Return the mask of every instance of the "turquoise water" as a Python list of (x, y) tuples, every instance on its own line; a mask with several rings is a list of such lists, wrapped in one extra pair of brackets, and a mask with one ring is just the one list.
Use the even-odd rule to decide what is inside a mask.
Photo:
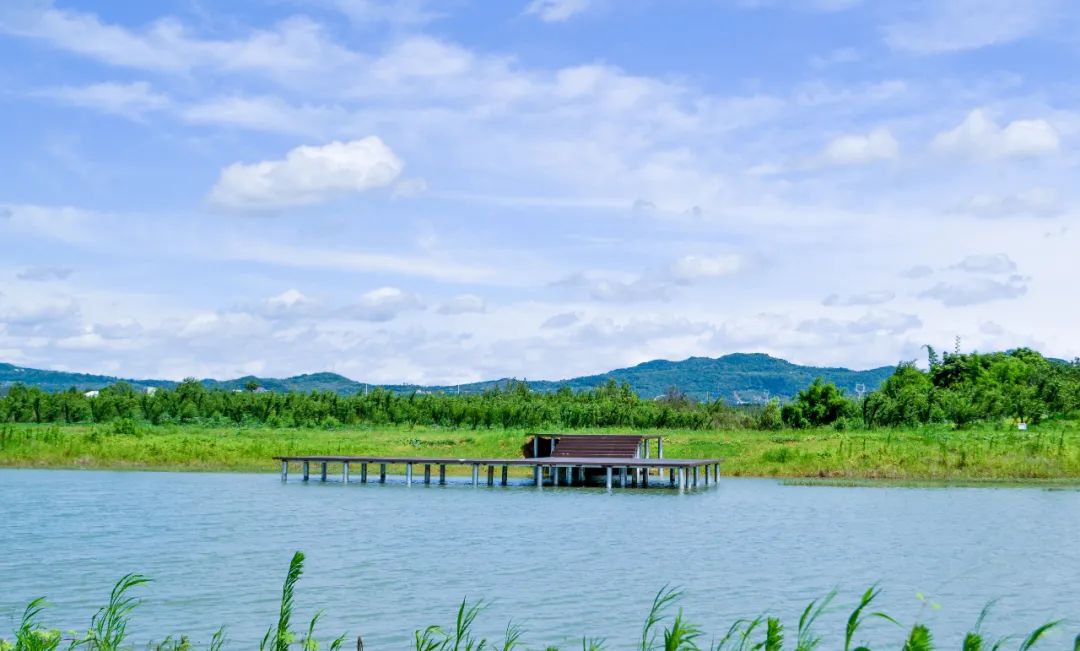
[[(722, 479), (719, 486), (681, 496), (668, 490), (606, 492), (601, 489), (400, 485), (280, 482), (275, 475), (5, 470), (0, 471), (0, 631), (6, 633), (26, 602), (44, 594), (52, 601), (47, 622), (62, 629), (84, 628), (116, 579), (132, 570), (152, 577), (132, 630), (140, 643), (181, 631), (205, 641), (220, 624), (227, 624), (232, 648), (253, 648), (275, 618), (281, 582), (293, 550), (304, 550), (309, 562), (297, 596), (299, 616), (326, 609), (322, 632), (362, 634), (369, 649), (407, 648), (414, 630), (434, 623), (448, 625), (462, 597), (492, 602), (481, 620), (481, 632), (498, 634), (511, 616), (526, 628), (526, 642), (572, 644), (583, 635), (606, 637), (612, 649), (628, 648), (635, 639), (654, 593), (666, 583), (683, 587), (685, 614), (711, 633), (722, 634), (733, 620), (766, 611), (782, 615), (792, 630), (805, 602), (839, 587), (838, 608), (820, 628), (834, 640), (847, 608), (868, 585), (880, 580), (884, 591), (880, 607), (908, 624), (918, 618), (931, 624), (942, 643), (954, 646), (988, 600), (998, 598), (991, 632), (1024, 632), (1050, 618), (1070, 617), (1073, 622), (1041, 648), (1064, 648), (1080, 630), (1080, 492), (993, 488), (854, 488), (786, 486), (771, 480)], [(899, 634), (883, 622), (872, 626), (890, 639)], [(919, 591), (941, 606), (936, 610), (915, 599)]]

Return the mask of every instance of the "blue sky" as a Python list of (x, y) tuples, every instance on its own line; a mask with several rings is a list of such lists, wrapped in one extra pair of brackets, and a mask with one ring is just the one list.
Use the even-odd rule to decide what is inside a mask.
[(329, 370), (372, 382), (454, 383), (505, 376), (558, 379), (661, 358), (762, 351), (804, 363), (862, 368), (920, 357), (923, 344), (984, 350), (1030, 345), (1062, 358), (1080, 355), (1076, 293), (1078, 88), (1080, 10), (1067, 0), (670, 0), (383, 1), (379, 0), (178, 1), (152, 3), (15, 0), (0, 7), (0, 243), (0, 359), (21, 365), (146, 377), (281, 375)]

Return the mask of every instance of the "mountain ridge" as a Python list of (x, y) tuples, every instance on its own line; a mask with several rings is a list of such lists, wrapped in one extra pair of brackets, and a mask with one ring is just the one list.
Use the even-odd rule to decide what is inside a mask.
[[(730, 403), (761, 403), (773, 397), (788, 399), (819, 376), (850, 393), (856, 393), (860, 385), (866, 390), (873, 390), (891, 374), (895, 367), (885, 366), (862, 370), (833, 367), (802, 366), (762, 353), (732, 353), (715, 358), (696, 356), (681, 360), (656, 359), (598, 374), (555, 380), (523, 381), (536, 391), (554, 391), (565, 386), (577, 391), (600, 387), (610, 380), (628, 383), (634, 391), (645, 399), (664, 394), (671, 386), (698, 400), (722, 399)], [(454, 385), (382, 384), (360, 382), (332, 372), (316, 372), (281, 378), (264, 378), (250, 375), (226, 380), (200, 379), (204, 386), (229, 390), (245, 389), (252, 381), (265, 390), (278, 392), (323, 390), (347, 395), (380, 387), (394, 392), (477, 393), (518, 380), (507, 378)], [(104, 375), (37, 369), (0, 363), (0, 393), (16, 383), (39, 387), (47, 391), (62, 391), (73, 387), (84, 391), (95, 390), (123, 380), (139, 389), (173, 387), (179, 383), (171, 380), (130, 379)]]

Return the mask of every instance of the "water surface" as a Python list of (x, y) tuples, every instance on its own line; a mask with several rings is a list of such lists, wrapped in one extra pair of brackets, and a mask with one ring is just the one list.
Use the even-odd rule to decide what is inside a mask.
[[(281, 581), (293, 550), (304, 550), (309, 559), (296, 605), (302, 617), (324, 608), (323, 633), (362, 633), (369, 649), (408, 648), (414, 630), (434, 623), (448, 625), (461, 598), (490, 600), (481, 632), (497, 634), (511, 616), (527, 629), (527, 642), (572, 644), (583, 635), (606, 637), (612, 649), (631, 647), (654, 593), (666, 583), (683, 587), (686, 616), (719, 636), (734, 619), (768, 612), (782, 615), (792, 630), (806, 601), (839, 587), (838, 606), (848, 607), (867, 586), (879, 580), (884, 588), (881, 607), (907, 623), (919, 618), (931, 624), (942, 643), (954, 645), (988, 600), (998, 598), (992, 631), (1024, 632), (1052, 617), (1073, 617), (1073, 623), (1045, 648), (1063, 648), (1080, 627), (1080, 492), (1016, 488), (866, 488), (786, 486), (772, 480), (722, 479), (719, 486), (682, 496), (667, 490), (550, 489), (386, 484), (282, 483), (273, 475), (0, 470), (0, 631), (6, 634), (27, 600), (46, 594), (53, 605), (46, 615), (52, 627), (84, 629), (117, 578), (132, 570), (152, 577), (132, 630), (140, 643), (181, 631), (205, 641), (220, 624), (227, 624), (232, 648), (252, 648), (275, 619)], [(847, 613), (837, 609), (821, 630), (835, 635)], [(919, 591), (941, 606), (936, 610), (915, 599)], [(896, 636), (885, 624), (874, 624), (885, 636)]]

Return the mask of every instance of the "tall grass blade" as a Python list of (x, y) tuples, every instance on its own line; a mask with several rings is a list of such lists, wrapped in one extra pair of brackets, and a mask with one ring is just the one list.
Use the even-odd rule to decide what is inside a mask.
[(1037, 628), (1028, 635), (1021, 644), (1018, 651), (1027, 651), (1033, 647), (1045, 633), (1062, 623), (1058, 620), (1045, 623)]
[(766, 629), (766, 638), (764, 644), (763, 651), (782, 651), (784, 637), (783, 634), (783, 626), (778, 618), (768, 618)]
[(903, 651), (933, 651), (932, 636), (928, 628), (924, 625), (919, 624), (913, 627), (903, 647)]
[(835, 589), (827, 594), (823, 599), (811, 601), (804, 610), (799, 620), (795, 651), (813, 651), (820, 645), (820, 637), (812, 635), (812, 627), (815, 622), (828, 607), (837, 594)]
[(655, 596), (645, 623), (642, 630), (640, 645), (640, 651), (651, 651), (655, 649), (656, 635), (655, 628), (658, 623), (666, 617), (667, 612), (671, 607), (681, 596), (681, 592), (668, 586), (664, 586)]

